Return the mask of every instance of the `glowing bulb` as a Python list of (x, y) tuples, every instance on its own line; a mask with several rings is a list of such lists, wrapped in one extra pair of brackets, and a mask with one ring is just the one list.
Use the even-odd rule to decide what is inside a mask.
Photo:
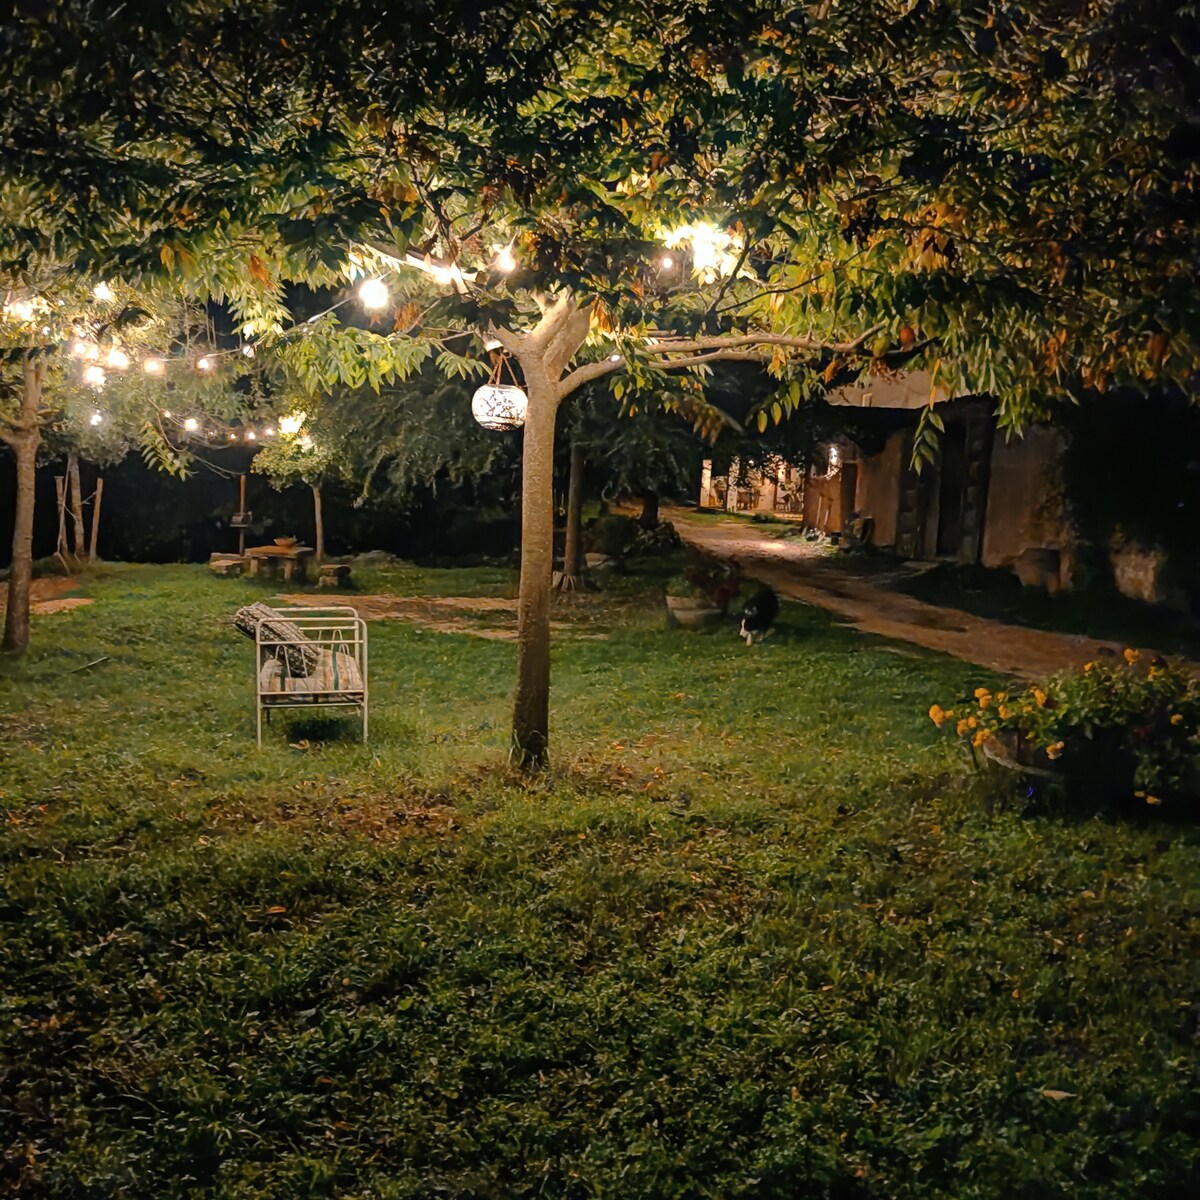
[(34, 314), (34, 305), (28, 301), (16, 301), (5, 306), (5, 311), (20, 320), (30, 320)]
[(236, 440), (236, 433), (233, 431), (229, 431), (226, 438), (230, 441)]
[(197, 366), (199, 370), (206, 372), (212, 370), (214, 366), (212, 359), (206, 356), (199, 359)]
[(497, 248), (497, 253), (494, 262), (495, 268), (502, 273), (507, 273), (516, 269), (518, 264), (516, 259), (512, 252), (511, 247), (505, 246)]
[(102, 413), (98, 411), (94, 411), (89, 418), (89, 424), (94, 427), (96, 427), (102, 424), (104, 418)]
[(98, 352), (97, 348), (93, 344), (81, 339), (77, 339), (72, 344), (71, 351), (76, 357), (87, 358), (94, 358)]
[(195, 418), (190, 417), (184, 420), (183, 425), (184, 431), (192, 432), (196, 431), (199, 423)]
[(309, 435), (304, 435), (298, 440), (301, 447), (307, 450), (312, 448), (314, 444), (313, 440)]
[(172, 414), (170, 410), (163, 409), (162, 415), (167, 418), (171, 418)]
[(674, 265), (674, 259), (669, 255), (664, 255), (660, 260), (660, 266), (665, 270), (670, 270)]
[(621, 361), (621, 355), (616, 353), (615, 353), (610, 356), (610, 361), (615, 362)]
[(463, 281), (464, 277), (457, 265), (452, 265), (451, 267), (435, 266), (431, 269), (431, 275), (435, 282), (444, 286), (452, 285), (457, 288)]
[(245, 435), (246, 441), (255, 441), (257, 436), (254, 430), (248, 430)]
[(286, 435), (295, 435), (299, 432), (307, 416), (306, 412), (298, 412), (280, 419), (279, 424), (279, 428), (280, 432)]
[(242, 355), (248, 358), (254, 358), (256, 352), (254, 346), (247, 344), (242, 346), (241, 351)]
[(108, 353), (106, 357), (106, 363), (108, 367), (117, 370), (125, 370), (130, 364), (130, 360), (128, 356), (124, 351), (117, 347), (113, 347)]
[(108, 302), (114, 300), (114, 293), (110, 286), (105, 282), (101, 281), (94, 286), (93, 295), (97, 301)]
[(90, 365), (84, 368), (83, 376), (84, 382), (96, 388), (102, 388), (106, 381), (105, 373), (102, 368), (96, 365)]
[(143, 362), (143, 369), (146, 374), (155, 375), (161, 374), (164, 368), (163, 360), (156, 358), (149, 358)]
[(269, 438), (275, 436), (275, 429), (271, 426), (267, 426), (264, 430), (265, 436)]
[(358, 295), (363, 307), (369, 310), (383, 309), (389, 303), (389, 294), (386, 286), (379, 278), (365, 280), (358, 289)]

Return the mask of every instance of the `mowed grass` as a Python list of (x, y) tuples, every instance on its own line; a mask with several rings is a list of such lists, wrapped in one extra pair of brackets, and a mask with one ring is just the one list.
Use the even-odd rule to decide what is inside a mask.
[[(30, 658), (0, 669), (0, 815), (4, 815), (0, 965), (0, 1193), (61, 1198), (781, 1197), (1179, 1197), (1194, 1187), (1195, 1094), (1197, 847), (1188, 827), (1029, 809), (1008, 781), (978, 776), (927, 720), (928, 704), (995, 680), (961, 663), (843, 631), (816, 610), (785, 604), (778, 636), (748, 651), (728, 629), (707, 637), (665, 628), (650, 577), (622, 580), (613, 603), (564, 604), (554, 665), (553, 770), (529, 783), (504, 768), (514, 645), (390, 622), (371, 624), (372, 740), (362, 747), (351, 723), (278, 719), (262, 752), (253, 746), (253, 647), (226, 624), (237, 605), (270, 593), (190, 567), (124, 567), (86, 583), (92, 606), (36, 619)], [(364, 588), (406, 595), (513, 594), (504, 570), (437, 572), (405, 567), (362, 572)]]

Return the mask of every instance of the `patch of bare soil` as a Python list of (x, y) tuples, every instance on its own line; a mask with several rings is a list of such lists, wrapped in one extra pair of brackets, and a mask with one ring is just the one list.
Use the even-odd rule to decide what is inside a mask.
[[(65, 611), (93, 603), (90, 598), (76, 597), (65, 597), (65, 593), (73, 590), (80, 586), (80, 581), (72, 576), (47, 576), (34, 579), (31, 584), (31, 613), (42, 615)], [(7, 609), (8, 586), (0, 587), (0, 616)]]
[[(460, 634), (491, 640), (516, 641), (516, 599), (494, 597), (402, 597), (380, 594), (339, 597), (339, 602), (349, 605), (366, 620), (402, 620), (434, 632)], [(279, 597), (287, 604), (320, 607), (330, 602), (326, 597), (307, 594), (290, 594)], [(551, 628), (559, 632), (569, 631), (588, 638), (602, 638), (608, 636), (600, 633), (578, 634), (573, 623), (552, 620)]]

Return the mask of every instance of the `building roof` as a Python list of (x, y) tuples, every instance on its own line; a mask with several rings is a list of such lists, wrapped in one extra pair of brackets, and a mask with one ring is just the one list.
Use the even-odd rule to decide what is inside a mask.
[(952, 395), (939, 386), (935, 388), (930, 373), (922, 372), (898, 373), (888, 376), (868, 376), (852, 385), (831, 390), (824, 397), (830, 405), (863, 408), (915, 410), (927, 406), (931, 401), (936, 404), (950, 400)]

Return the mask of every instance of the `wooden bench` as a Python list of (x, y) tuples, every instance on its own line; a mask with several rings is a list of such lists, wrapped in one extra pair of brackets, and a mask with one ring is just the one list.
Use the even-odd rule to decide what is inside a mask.
[(214, 574), (224, 577), (234, 577), (241, 576), (246, 570), (246, 561), (240, 555), (215, 553), (210, 556), (209, 565)]
[(351, 586), (351, 570), (350, 565), (327, 563), (320, 566), (317, 584), (319, 588), (335, 587), (340, 588), (347, 588)]

